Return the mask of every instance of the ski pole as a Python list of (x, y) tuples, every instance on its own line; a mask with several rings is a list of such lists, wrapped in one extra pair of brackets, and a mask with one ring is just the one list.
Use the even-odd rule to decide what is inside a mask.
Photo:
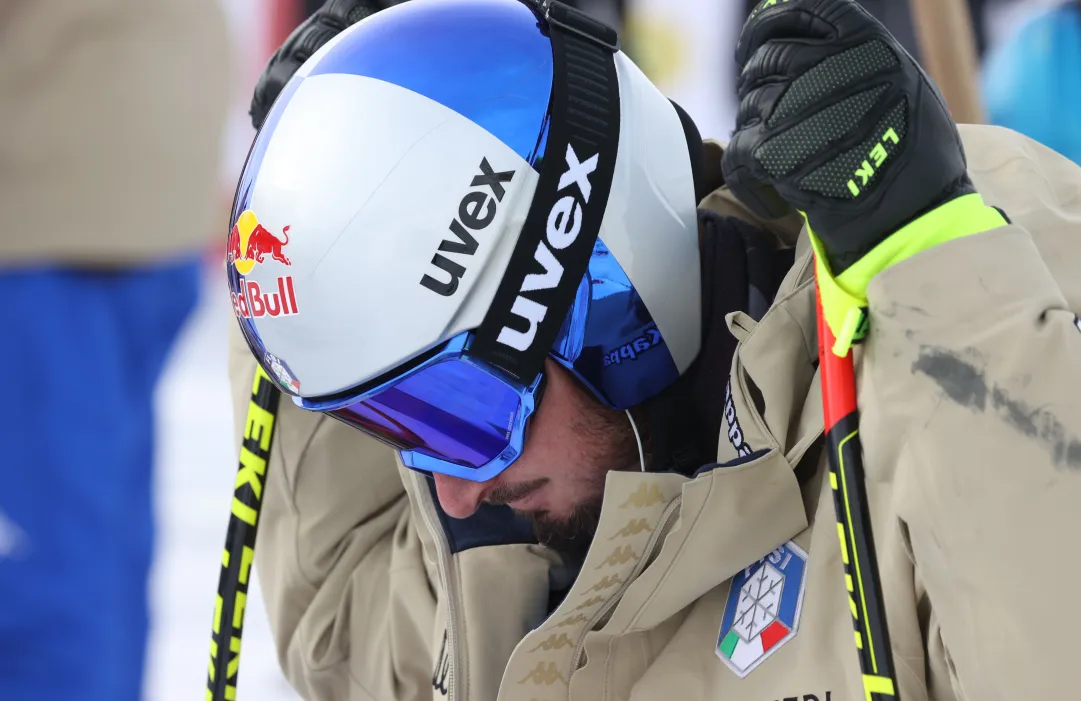
[(842, 357), (833, 353), (835, 338), (825, 319), (819, 290), (816, 285), (818, 341), (826, 439), (829, 453), (830, 476), (846, 583), (853, 620), (855, 644), (858, 652), (866, 701), (899, 700), (875, 550), (865, 484), (865, 477), (859, 433), (859, 419), (853, 358), (851, 349)]
[(258, 522), (271, 447), (281, 393), (260, 367), (256, 371), (240, 452), (239, 464), (223, 556), (215, 605), (206, 701), (234, 701), (236, 697), (244, 614), (253, 561)]

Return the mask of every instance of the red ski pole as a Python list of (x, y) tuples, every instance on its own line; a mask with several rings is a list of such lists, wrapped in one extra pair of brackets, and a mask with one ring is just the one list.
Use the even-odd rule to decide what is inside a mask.
[(854, 368), (851, 348), (843, 357), (833, 353), (835, 337), (825, 320), (820, 293), (816, 288), (819, 353), (826, 441), (829, 452), (830, 476), (846, 583), (853, 620), (855, 642), (859, 657), (866, 701), (899, 700), (868, 507), (859, 431), (859, 419)]

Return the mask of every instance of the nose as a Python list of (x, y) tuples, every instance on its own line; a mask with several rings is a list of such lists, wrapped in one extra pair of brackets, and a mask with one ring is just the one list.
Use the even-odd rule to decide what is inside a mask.
[(453, 518), (462, 519), (469, 517), (476, 512), (486, 495), (486, 484), (435, 473), (434, 478), (438, 500), (444, 511)]

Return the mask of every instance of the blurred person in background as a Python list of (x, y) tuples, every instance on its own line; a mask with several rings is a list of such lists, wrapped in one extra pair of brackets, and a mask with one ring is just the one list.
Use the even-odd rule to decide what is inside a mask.
[(148, 622), (147, 584), (155, 534), (151, 484), (155, 454), (153, 400), (156, 383), (177, 333), (197, 302), (201, 261), (208, 239), (220, 227), (219, 148), (229, 94), (229, 55), (225, 20), (217, 0), (11, 0), (0, 4), (0, 332), (0, 356), (6, 399), (0, 406), (0, 696), (5, 701), (135, 701), (140, 698)]
[(990, 122), (1017, 131), (1037, 140), (1076, 162), (1081, 164), (1081, 130), (1078, 126), (1081, 112), (1081, 0), (1067, 0), (1052, 7), (1039, 10), (989, 53), (983, 68), (982, 89)]

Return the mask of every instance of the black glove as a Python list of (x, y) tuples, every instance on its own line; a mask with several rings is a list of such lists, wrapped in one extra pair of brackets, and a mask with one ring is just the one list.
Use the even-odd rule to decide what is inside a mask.
[(724, 176), (736, 196), (761, 215), (772, 218), (796, 209), (805, 213), (812, 230), (821, 242), (833, 275), (839, 274), (904, 225), (944, 203), (975, 190), (966, 172), (966, 160), (957, 128), (937, 87), (883, 26), (853, 0), (763, 0), (742, 28), (735, 56), (741, 69), (738, 89), (740, 104), (736, 133), (723, 156)]
[(274, 102), (286, 84), (304, 62), (331, 39), (348, 27), (390, 5), (395, 4), (392, 0), (328, 0), (325, 5), (296, 28), (271, 58), (257, 82), (249, 111), (253, 125), (257, 130), (261, 127)]

